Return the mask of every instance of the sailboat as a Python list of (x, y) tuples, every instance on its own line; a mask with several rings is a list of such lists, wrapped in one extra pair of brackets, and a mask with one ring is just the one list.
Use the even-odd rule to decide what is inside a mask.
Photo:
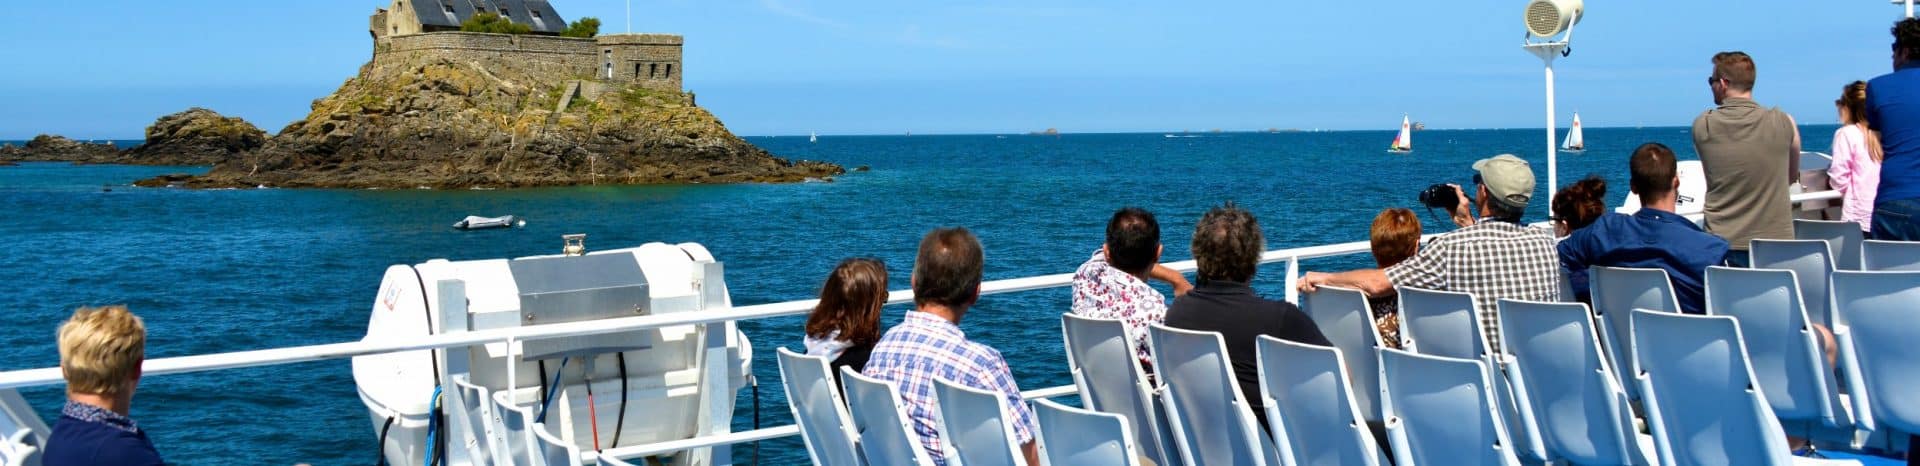
[(1388, 152), (1393, 153), (1408, 153), (1412, 152), (1411, 137), (1411, 127), (1409, 118), (1403, 114), (1403, 121), (1401, 127)]
[(1583, 153), (1585, 149), (1582, 128), (1577, 112), (1574, 113), (1570, 131), (1567, 136), (1560, 149), (1564, 152), (1575, 153)]
[(810, 132), (809, 142), (812, 143), (817, 143), (817, 132), (812, 132), (811, 134)]

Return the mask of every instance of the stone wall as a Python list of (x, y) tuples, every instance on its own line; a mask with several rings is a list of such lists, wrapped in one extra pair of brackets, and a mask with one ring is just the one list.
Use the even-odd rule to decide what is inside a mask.
[[(681, 90), (684, 71), (682, 59), (683, 36), (664, 34), (617, 34), (600, 36), (597, 40), (602, 52), (602, 79), (620, 82), (637, 82), (649, 87), (672, 90)], [(607, 62), (612, 62), (612, 76), (607, 76), (604, 69)]]
[(444, 58), (459, 61), (478, 61), (492, 63), (509, 63), (538, 69), (558, 74), (584, 77), (594, 76), (598, 63), (595, 39), (546, 36), (450, 32), (389, 36), (374, 60), (380, 60), (388, 56), (407, 59)]

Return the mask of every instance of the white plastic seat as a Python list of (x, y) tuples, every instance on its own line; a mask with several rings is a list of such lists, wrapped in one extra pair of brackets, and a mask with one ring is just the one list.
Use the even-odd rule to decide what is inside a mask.
[(1592, 300), (1592, 310), (1598, 323), (1602, 342), (1613, 363), (1618, 384), (1626, 391), (1630, 399), (1639, 399), (1638, 388), (1630, 383), (1631, 374), (1638, 372), (1630, 339), (1631, 310), (1642, 309), (1678, 313), (1680, 309), (1670, 281), (1665, 270), (1654, 268), (1629, 268), (1594, 266), (1588, 270)]
[(1837, 270), (1861, 270), (1864, 235), (1858, 223), (1846, 221), (1837, 221), (1794, 219), (1793, 223), (1796, 240), (1822, 240), (1828, 243)]
[(1498, 413), (1484, 364), (1479, 360), (1430, 356), (1389, 348), (1378, 351), (1384, 387), (1382, 403), (1387, 418), (1386, 427), (1397, 465), (1424, 465), (1469, 464), (1518, 466), (1519, 462)]
[(942, 378), (936, 378), (934, 388), (940, 415), (937, 424), (943, 444), (952, 451), (947, 457), (960, 459), (960, 464), (971, 466), (1020, 466), (1023, 462), (1014, 427), (1008, 422), (1012, 419), (1000, 394), (958, 384)]
[(478, 464), (491, 465), (496, 463), (495, 458), (503, 457), (504, 440), (495, 429), (494, 412), (491, 393), (488, 389), (472, 384), (469, 380), (469, 376), (463, 374), (449, 377), (458, 391), (461, 407), (456, 417), (463, 419), (469, 438), (458, 444), (469, 445), (469, 454)]
[(779, 347), (777, 359), (787, 400), (811, 460), (817, 465), (857, 465), (861, 463), (849, 413), (829, 368), (831, 364), (824, 357), (804, 355)]
[(1149, 330), (1150, 349), (1161, 385), (1157, 390), (1163, 399), (1183, 465), (1239, 465), (1262, 466), (1269, 464), (1268, 452), (1263, 448), (1250, 408), (1235, 379), (1223, 339), (1219, 333), (1181, 330), (1154, 323)]
[(1508, 371), (1515, 383), (1516, 392), (1530, 404), (1539, 424), (1539, 433), (1549, 457), (1579, 465), (1653, 465), (1651, 438), (1637, 433), (1627, 399), (1600, 344), (1586, 304), (1500, 300), (1499, 304), (1503, 346), (1515, 358)]
[(1401, 286), (1396, 288), (1399, 299), (1400, 332), (1403, 348), (1423, 354), (1466, 359), (1483, 359), (1487, 353), (1485, 333), (1475, 309), (1475, 302), (1472, 294)]
[(1835, 270), (1833, 256), (1828, 243), (1821, 240), (1774, 240), (1756, 239), (1751, 244), (1751, 268), (1786, 269), (1795, 272), (1808, 316), (1813, 322), (1829, 328), (1833, 328), (1828, 290), (1832, 274)]
[(512, 460), (512, 464), (532, 466), (545, 466), (544, 460), (538, 453), (537, 441), (535, 432), (540, 426), (530, 408), (513, 402), (508, 391), (494, 392), (493, 397), (500, 429), (498, 430), (503, 438), (505, 456)]
[(582, 466), (579, 447), (550, 432), (546, 424), (535, 424), (535, 428), (531, 429), (535, 435), (541, 460), (548, 466)]
[(1034, 415), (1038, 425), (1035, 434), (1042, 466), (1139, 466), (1139, 460), (1128, 421), (1119, 415), (1069, 407), (1045, 399), (1034, 400)]
[(1170, 428), (1166, 426), (1163, 406), (1151, 393), (1151, 388), (1134, 350), (1136, 346), (1126, 337), (1124, 324), (1120, 320), (1090, 318), (1073, 314), (1062, 314), (1063, 339), (1070, 369), (1084, 406), (1091, 410), (1119, 415), (1128, 421), (1129, 431), (1135, 435), (1134, 442), (1145, 456), (1161, 466), (1177, 466), (1178, 455), (1173, 450)]
[(1364, 294), (1357, 290), (1335, 287), (1319, 287), (1315, 292), (1303, 294), (1301, 306), (1332, 345), (1341, 351), (1352, 385), (1353, 399), (1365, 420), (1371, 422), (1383, 422), (1383, 417), (1379, 401), (1381, 390), (1377, 352), (1382, 347), (1380, 336)]
[(1851, 461), (1818, 460), (1792, 456), (1784, 432), (1760, 393), (1752, 372), (1738, 324), (1733, 317), (1717, 315), (1701, 316), (1634, 310), (1631, 336), (1640, 367), (1635, 380), (1641, 387), (1646, 415), (1662, 465), (1728, 465), (1859, 464)]
[(1293, 464), (1301, 466), (1325, 466), (1342, 465), (1379, 466), (1385, 458), (1354, 403), (1351, 386), (1341, 354), (1337, 348), (1292, 342), (1268, 336), (1260, 336), (1256, 347), (1262, 396), (1274, 443), (1283, 455), (1291, 458)]
[(1920, 271), (1920, 242), (1872, 240), (1865, 240), (1862, 245), (1861, 253), (1862, 257), (1862, 270), (1873, 271)]
[(1492, 382), (1499, 413), (1503, 416), (1510, 438), (1517, 442), (1516, 454), (1525, 458), (1544, 460), (1546, 454), (1535, 430), (1531, 407), (1514, 399), (1514, 393), (1502, 368), (1501, 358), (1490, 351), (1489, 341), (1474, 297), (1469, 293), (1432, 290), (1413, 287), (1397, 287), (1400, 304), (1400, 335), (1407, 344), (1404, 349), (1422, 354), (1482, 361)]
[(842, 367), (841, 381), (844, 385), (853, 427), (857, 434), (859, 450), (869, 465), (932, 465), (931, 455), (923, 448), (906, 412), (904, 402), (895, 384), (862, 375), (848, 367)]
[(1870, 398), (1869, 408), (1856, 411), (1864, 424), (1872, 422), (1908, 434), (1920, 433), (1920, 397), (1915, 396), (1915, 387), (1920, 387), (1920, 328), (1920, 272), (1858, 272), (1842, 271), (1833, 276), (1833, 302), (1841, 317), (1836, 336), (1843, 338), (1841, 349), (1853, 349), (1853, 354), (1842, 354), (1842, 361), (1857, 360), (1861, 381), (1848, 380), (1852, 386), (1865, 388), (1854, 392), (1854, 398)]
[(1788, 426), (1800, 437), (1810, 437), (1805, 432), (1816, 425), (1847, 430), (1853, 426), (1853, 416), (1837, 387), (1833, 368), (1826, 362), (1818, 342), (1820, 337), (1810, 326), (1794, 271), (1781, 269), (1751, 269), (1714, 266), (1706, 270), (1706, 304), (1708, 314), (1734, 316), (1746, 341), (1748, 358), (1765, 397), (1778, 420), (1795, 422)]

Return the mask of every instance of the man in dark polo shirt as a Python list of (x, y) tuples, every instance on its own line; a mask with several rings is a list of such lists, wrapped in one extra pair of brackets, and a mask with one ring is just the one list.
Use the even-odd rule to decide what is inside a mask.
[(1206, 212), (1196, 226), (1191, 247), (1197, 266), (1198, 284), (1184, 295), (1175, 298), (1166, 314), (1165, 325), (1180, 329), (1216, 332), (1222, 334), (1238, 384), (1259, 425), (1266, 428), (1265, 409), (1260, 395), (1256, 354), (1256, 340), (1261, 334), (1301, 343), (1332, 346), (1309, 316), (1292, 303), (1267, 299), (1256, 294), (1249, 284), (1255, 273), (1264, 245), (1262, 234), (1254, 215), (1229, 203)]
[(131, 399), (141, 376), (145, 335), (143, 323), (123, 306), (107, 306), (98, 308), (80, 308), (58, 330), (58, 345), (62, 373), (67, 382), (67, 402), (49, 437), (42, 461), (43, 466), (143, 466), (164, 464), (147, 435), (129, 416)]
[(1908, 241), (1920, 241), (1920, 20), (1910, 18), (1899, 21), (1893, 28), (1892, 60), (1894, 72), (1874, 78), (1868, 84), (1866, 118), (1871, 128), (1879, 132), (1884, 155), (1881, 167), (1881, 178), (1872, 215), (1871, 227), (1873, 239)]
[[(1639, 197), (1642, 208), (1633, 214), (1606, 213), (1588, 226), (1575, 231), (1558, 244), (1560, 262), (1569, 274), (1584, 272), (1591, 266), (1657, 268), (1666, 270), (1682, 311), (1691, 314), (1704, 314), (1704, 271), (1709, 266), (1719, 264), (1729, 249), (1728, 241), (1705, 231), (1674, 212), (1678, 182), (1676, 157), (1671, 149), (1659, 143), (1645, 143), (1630, 155), (1630, 190)], [(1573, 290), (1582, 302), (1591, 302), (1585, 280), (1575, 280)]]

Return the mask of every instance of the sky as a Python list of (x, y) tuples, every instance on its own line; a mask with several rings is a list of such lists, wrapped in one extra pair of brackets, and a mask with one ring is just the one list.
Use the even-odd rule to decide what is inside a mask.
[[(1545, 120), (1543, 63), (1521, 49), (1523, 1), (1381, 2), (1054, 0), (634, 0), (631, 31), (684, 34), (684, 85), (731, 129), (741, 135), (1011, 133), (1057, 128), (1064, 132), (1134, 132), (1285, 129), (1394, 129), (1403, 113), (1434, 128), (1540, 128)], [(386, 0), (9, 2), (10, 25), (0, 32), (0, 139), (24, 139), (43, 132), (82, 138), (137, 139), (156, 117), (198, 106), (245, 118), (271, 133), (306, 114), (311, 101), (338, 89), (372, 54), (367, 17)], [(1577, 110), (1588, 127), (1683, 125), (1713, 104), (1705, 79), (1714, 52), (1740, 49), (1753, 55), (1759, 69), (1755, 100), (1787, 110), (1803, 123), (1832, 123), (1841, 85), (1891, 70), (1888, 29), (1903, 11), (1883, 0), (1758, 0), (1730, 1), (1589, 0), (1586, 18), (1575, 28), (1572, 54), (1555, 62), (1560, 126)], [(615, 0), (551, 0), (564, 18), (600, 17), (604, 34), (628, 31), (627, 2)]]

